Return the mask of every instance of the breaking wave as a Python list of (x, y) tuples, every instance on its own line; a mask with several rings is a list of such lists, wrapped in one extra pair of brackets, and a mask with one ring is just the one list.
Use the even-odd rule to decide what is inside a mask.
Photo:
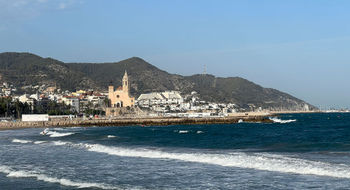
[(34, 141), (34, 144), (41, 144), (47, 142), (45, 141)]
[(296, 122), (297, 120), (296, 119), (284, 120), (274, 117), (270, 117), (269, 119), (273, 121), (275, 123), (280, 123), (284, 124), (287, 123)]
[(116, 138), (116, 136), (112, 135), (108, 135), (107, 138)]
[(68, 142), (59, 141), (54, 143), (57, 145), (65, 145), (85, 148), (89, 151), (124, 157), (135, 157), (157, 159), (168, 159), (179, 160), (187, 162), (192, 162), (218, 165), (226, 167), (235, 167), (269, 171), (273, 172), (290, 173), (306, 175), (326, 176), (340, 178), (350, 178), (350, 169), (348, 166), (339, 164), (333, 164), (322, 162), (311, 161), (302, 159), (286, 157), (287, 156), (268, 154), (249, 154), (243, 153), (221, 154), (195, 153), (178, 153), (166, 152), (158, 150), (140, 149), (132, 149), (117, 147), (112, 147), (96, 144), (85, 144), (83, 143), (75, 144)]
[(25, 144), (30, 143), (33, 141), (25, 140), (17, 139), (13, 139), (12, 142), (16, 143), (20, 143)]
[(71, 143), (59, 141), (53, 141), (54, 145), (59, 146), (71, 144)]
[(49, 135), (49, 136), (54, 138), (57, 137), (62, 137), (71, 135), (75, 134), (71, 132), (65, 133), (61, 133), (54, 131), (50, 131), (46, 134)]
[(51, 177), (49, 176), (36, 171), (15, 170), (12, 168), (8, 166), (2, 165), (0, 165), (0, 173), (4, 173), (7, 177), (24, 178), (36, 178), (36, 180), (51, 183), (56, 183), (65, 186), (69, 186), (79, 188), (89, 188), (110, 189), (118, 189), (120, 188), (113, 187), (108, 185), (97, 183), (79, 182), (70, 180), (70, 179), (59, 178)]
[(181, 134), (188, 133), (190, 131), (186, 130), (179, 130), (179, 132), (177, 133)]
[(26, 144), (30, 143), (37, 144), (41, 144), (47, 142), (45, 141), (33, 141), (35, 142), (28, 140), (14, 139), (13, 138), (12, 142), (17, 143)]
[(56, 131), (62, 131), (66, 130), (66, 128), (52, 128)]

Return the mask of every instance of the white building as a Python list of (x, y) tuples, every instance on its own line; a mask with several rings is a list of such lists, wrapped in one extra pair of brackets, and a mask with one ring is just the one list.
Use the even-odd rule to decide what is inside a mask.
[(87, 100), (93, 104), (94, 106), (99, 105), (97, 106), (102, 106), (104, 103), (104, 101), (106, 97), (102, 95), (89, 95), (91, 96), (87, 96)]
[(29, 95), (25, 94), (20, 96), (19, 95), (18, 99), (20, 102), (25, 103), (26, 103), (31, 106), (31, 110), (34, 110), (34, 108), (36, 101), (35, 99), (30, 97)]
[(49, 121), (49, 115), (47, 114), (22, 114), (22, 121)]
[(156, 92), (145, 94), (141, 94), (137, 100), (137, 104), (142, 107), (148, 107), (154, 105), (163, 105), (180, 104), (184, 102), (184, 100), (178, 91), (167, 91), (163, 92)]
[(71, 106), (71, 110), (74, 111), (78, 112), (79, 114), (80, 110), (79, 98), (71, 96), (64, 96), (62, 99), (62, 103), (63, 101), (66, 105), (70, 105)]

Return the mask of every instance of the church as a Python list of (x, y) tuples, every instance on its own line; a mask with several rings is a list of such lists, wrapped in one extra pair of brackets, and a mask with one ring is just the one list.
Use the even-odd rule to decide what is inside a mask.
[(133, 107), (135, 102), (135, 98), (134, 97), (130, 97), (129, 90), (129, 84), (128, 75), (126, 70), (122, 80), (122, 86), (118, 87), (115, 91), (114, 88), (114, 86), (110, 85), (108, 89), (108, 97), (110, 101), (110, 106), (114, 108), (131, 107)]

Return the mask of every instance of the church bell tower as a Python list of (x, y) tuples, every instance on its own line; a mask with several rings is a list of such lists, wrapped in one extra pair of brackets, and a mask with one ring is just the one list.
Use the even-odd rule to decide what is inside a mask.
[(127, 72), (126, 70), (122, 80), (123, 84), (122, 87), (123, 85), (123, 91), (128, 94), (129, 94), (129, 85)]

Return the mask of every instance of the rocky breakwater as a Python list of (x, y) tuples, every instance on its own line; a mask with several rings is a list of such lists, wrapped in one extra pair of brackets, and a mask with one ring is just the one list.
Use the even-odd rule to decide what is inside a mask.
[(110, 119), (104, 118), (88, 120), (82, 120), (78, 119), (74, 120), (59, 120), (51, 121), (29, 122), (21, 122), (23, 121), (15, 122), (0, 122), (0, 130), (31, 128), (63, 127), (86, 126), (133, 126), (137, 125), (146, 126), (175, 125), (198, 124), (224, 124), (237, 123), (242, 121), (247, 122), (257, 122), (272, 123), (273, 121), (269, 119), (269, 116), (246, 116), (234, 117), (215, 117), (193, 118), (160, 117), (144, 118), (120, 118)]

